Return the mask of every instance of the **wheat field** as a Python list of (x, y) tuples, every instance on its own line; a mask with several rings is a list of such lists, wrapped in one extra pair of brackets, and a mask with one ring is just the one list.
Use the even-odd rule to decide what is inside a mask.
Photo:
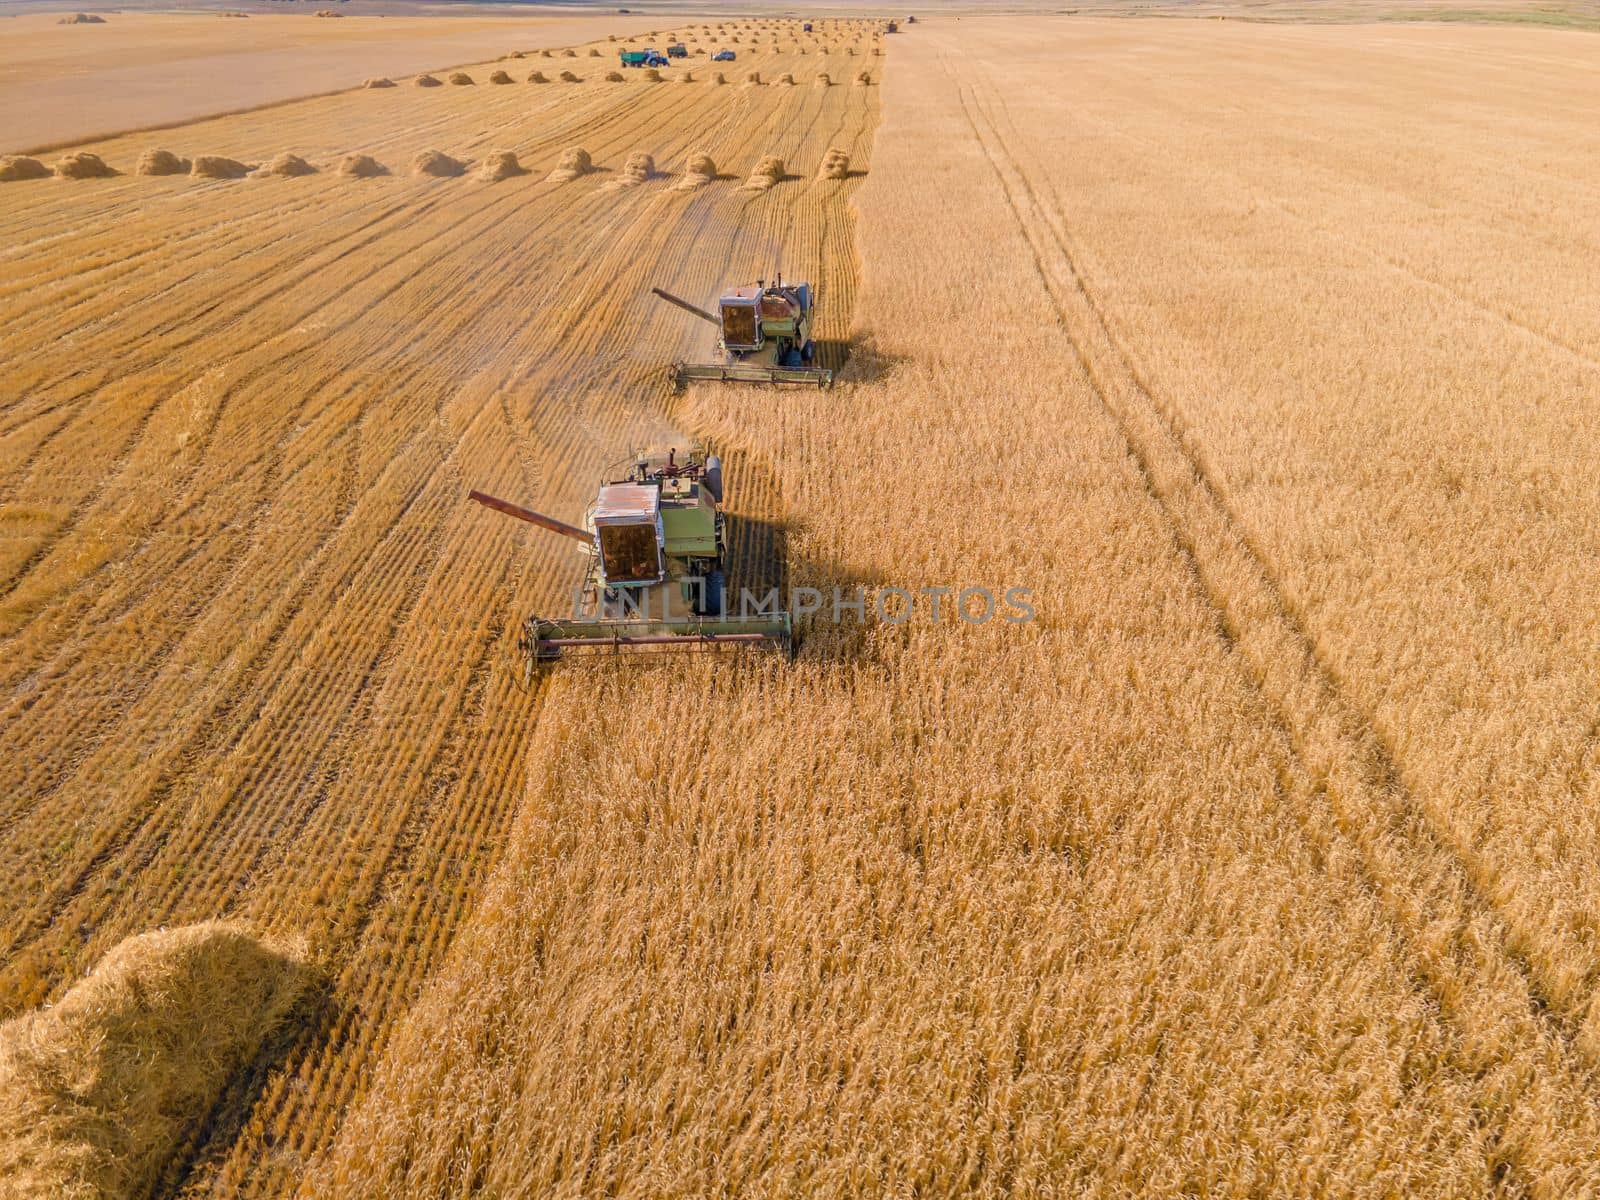
[[(254, 1061), (173, 1156), (157, 1191), (185, 1195), (1582, 1196), (1600, 1194), (1596, 910), (1593, 539), (1597, 144), (1586, 120), (1600, 89), (1584, 34), (1450, 26), (983, 17), (948, 11), (885, 38), (874, 23), (708, 22), (674, 31), (740, 50), (719, 86), (702, 56), (690, 82), (604, 81), (619, 41), (465, 68), (474, 85), (360, 90), (85, 146), (124, 175), (1, 185), (0, 405), (0, 1015), (35, 1012), (131, 935), (221, 917), (306, 946), (328, 983), (294, 1035)], [(564, 542), (467, 504), (474, 486), (571, 520), (603, 467), (639, 445), (696, 441), (724, 455), (741, 582), (912, 593), (909, 619), (807, 617), (799, 654), (557, 666), (522, 692), (506, 643), (520, 616), (560, 602), (578, 569)], [(668, 386), (664, 363), (706, 348), (702, 326), (648, 297), (655, 283), (694, 298), (774, 270), (818, 283), (831, 390)], [(255, 164), (300, 153), (316, 175), (204, 181), (133, 173), (154, 146)], [(935, 619), (926, 589), (1028, 589), (1034, 621)], [(764, 192), (739, 183), (768, 154), (788, 167)], [(563, 153), (581, 146), (599, 169), (552, 182)], [(424, 150), (448, 155), (462, 175), (413, 176)], [(390, 174), (353, 179), (336, 164), (359, 152)], [(679, 187), (689, 156), (704, 152), (716, 177)], [(616, 187), (636, 153), (656, 164), (638, 186)], [(833, 149), (851, 156), (842, 180), (818, 169)]]

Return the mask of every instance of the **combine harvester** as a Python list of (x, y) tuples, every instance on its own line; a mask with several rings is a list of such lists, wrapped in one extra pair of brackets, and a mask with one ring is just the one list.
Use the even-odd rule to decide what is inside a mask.
[(582, 529), (474, 490), (469, 497), (490, 508), (581, 542), (586, 560), (584, 581), (569, 618), (528, 617), (519, 642), (529, 674), (537, 666), (566, 656), (640, 650), (718, 650), (750, 646), (780, 649), (792, 655), (796, 646), (789, 612), (727, 613), (726, 516), (720, 509), (723, 491), (720, 460), (696, 446), (681, 464), (672, 450), (664, 457), (640, 454), (622, 478), (603, 477)]
[(724, 292), (718, 301), (720, 318), (660, 288), (652, 288), (653, 294), (718, 327), (721, 363), (674, 363), (671, 368), (675, 385), (681, 389), (692, 379), (723, 381), (814, 384), (824, 388), (832, 383), (832, 371), (814, 365), (815, 345), (811, 338), (813, 295), (810, 283), (785, 285), (780, 276), (772, 286), (761, 280), (754, 286), (735, 287)]

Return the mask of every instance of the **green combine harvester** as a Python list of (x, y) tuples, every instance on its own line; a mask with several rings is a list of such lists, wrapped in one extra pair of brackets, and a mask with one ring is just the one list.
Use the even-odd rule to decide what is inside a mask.
[(720, 295), (717, 316), (660, 288), (652, 288), (653, 294), (715, 326), (719, 333), (718, 351), (722, 360), (714, 363), (674, 363), (671, 369), (675, 385), (680, 389), (693, 379), (731, 382), (796, 383), (826, 387), (832, 383), (832, 371), (815, 365), (816, 346), (811, 336), (814, 300), (810, 283), (785, 285), (780, 277), (771, 285), (760, 279), (755, 285), (732, 288)]
[(575, 595), (572, 615), (565, 618), (532, 616), (526, 619), (519, 644), (529, 669), (570, 655), (671, 650), (718, 650), (752, 646), (794, 651), (791, 615), (785, 611), (727, 612), (727, 517), (721, 510), (723, 484), (720, 460), (696, 446), (680, 464), (673, 449), (663, 457), (641, 453), (622, 477), (604, 476), (581, 528), (473, 490), (469, 497), (492, 509), (581, 542), (586, 559), (584, 580)]

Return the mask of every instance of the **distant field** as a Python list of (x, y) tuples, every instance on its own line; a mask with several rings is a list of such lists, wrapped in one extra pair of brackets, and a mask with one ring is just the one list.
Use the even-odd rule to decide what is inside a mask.
[(399, 14), (380, 17), (368, 6), (338, 9), (349, 15), (333, 20), (316, 18), (309, 4), (289, 10), (248, 2), (237, 6), (249, 19), (229, 19), (218, 12), (108, 12), (105, 24), (59, 25), (59, 12), (26, 12), (0, 24), (0, 153), (23, 151), (359, 85), (365, 77), (442, 68), (493, 57), (510, 50), (569, 45), (588, 38), (654, 29), (659, 21), (645, 17), (605, 17), (473, 15), (471, 8), (446, 18)]
[[(618, 46), (598, 24), (571, 57), (502, 44), (459, 85), (354, 90), (89, 144), (119, 175), (0, 183), (0, 1019), (0, 1103), (10, 1037), (97, 1028), (82, 1009), (104, 992), (151, 1020), (140, 980), (183, 946), (217, 944), (283, 971), (285, 998), (243, 996), (220, 1094), (155, 1168), (157, 1196), (1013, 1196), (1580, 1197), (1600, 1194), (1600, 588), (1600, 354), (1600, 43), (1582, 31), (1433, 24), (931, 14), (891, 37), (870, 25), (648, 20), (661, 35), (740, 54), (607, 82)], [(699, 441), (725, 456), (737, 582), (915, 592), (912, 620), (805, 618), (799, 655), (563, 665), (522, 686), (508, 637), (522, 615), (561, 605), (579, 570), (570, 544), (469, 504), (469, 487), (578, 520), (602, 468), (641, 446)], [(816, 283), (832, 390), (668, 386), (666, 363), (709, 350), (706, 327), (648, 294), (658, 284), (697, 300), (776, 271)], [(921, 589), (1028, 588), (1034, 621), (935, 619)], [(219, 180), (135, 172), (151, 149), (265, 165), (293, 152), (316, 172)], [(249, 1022), (315, 994), (258, 1054)], [(129, 944), (135, 934), (219, 918), (239, 923)], [(484, 179), (492, 151), (514, 151), (522, 173)], [(764, 156), (786, 164), (769, 188), (743, 186)], [(560, 182), (550, 172), (579, 147), (594, 169)], [(459, 174), (416, 175), (426, 150), (450, 156)], [(851, 156), (845, 179), (818, 178), (830, 148)], [(342, 174), (349, 154), (370, 154), (386, 174)]]

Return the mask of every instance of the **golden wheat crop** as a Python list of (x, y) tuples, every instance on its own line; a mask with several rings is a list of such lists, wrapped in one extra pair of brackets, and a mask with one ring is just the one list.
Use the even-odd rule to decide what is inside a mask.
[[(246, 114), (99, 141), (0, 172), (0, 982), (1, 1035), (74, 1013), (86, 970), (125, 938), (162, 926), (234, 917), (326, 967), (328, 991), (230, 1083), (181, 1079), (206, 1119), (147, 1131), (133, 1188), (225, 1196), (1262, 1195), (1571, 1197), (1600, 1192), (1600, 945), (1593, 695), (1600, 599), (1590, 585), (1595, 384), (1593, 76), (1582, 34), (1472, 29), (962, 17), (879, 38), (877, 21), (768, 19), (698, 26), (750, 76), (804, 87), (365, 87)], [(575, 520), (601, 468), (637, 446), (699, 440), (725, 456), (736, 586), (817, 589), (798, 654), (557, 666), (523, 689), (506, 651), (517, 618), (564, 602), (578, 569), (567, 543), (465, 503), (473, 486)], [(665, 363), (708, 351), (708, 329), (648, 295), (657, 284), (697, 301), (775, 271), (816, 284), (830, 391), (668, 387)], [(971, 589), (1024, 589), (1034, 620), (971, 619)], [(31, 1113), (59, 1094), (30, 1079), (0, 1099)]]

